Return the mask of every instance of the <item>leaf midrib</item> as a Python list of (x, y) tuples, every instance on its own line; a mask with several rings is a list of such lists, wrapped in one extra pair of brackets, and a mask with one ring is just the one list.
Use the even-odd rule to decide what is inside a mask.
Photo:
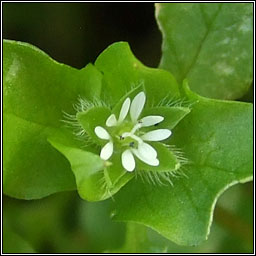
[(195, 64), (197, 61), (198, 57), (200, 53), (204, 43), (208, 36), (211, 30), (213, 24), (215, 20), (221, 11), (223, 4), (224, 3), (220, 3), (219, 7), (212, 19), (207, 25), (204, 15), (201, 7), (200, 10), (202, 16), (204, 20), (204, 22), (207, 28), (206, 32), (199, 45), (196, 53), (189, 67), (188, 68), (181, 77), (181, 81), (183, 81), (188, 75), (193, 68)]

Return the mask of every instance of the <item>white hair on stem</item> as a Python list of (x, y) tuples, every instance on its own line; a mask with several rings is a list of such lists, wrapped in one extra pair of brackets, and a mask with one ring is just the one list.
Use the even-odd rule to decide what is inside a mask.
[(104, 101), (97, 98), (95, 98), (91, 101), (87, 100), (83, 98), (79, 95), (77, 99), (77, 102), (73, 104), (73, 108), (76, 113), (74, 114), (70, 114), (62, 110), (64, 119), (60, 120), (63, 124), (64, 122), (64, 127), (65, 127), (72, 130), (72, 134), (73, 134), (76, 140), (83, 142), (83, 145), (81, 145), (82, 148), (93, 145), (97, 147), (99, 147), (99, 145), (95, 144), (91, 137), (87, 134), (82, 125), (78, 120), (77, 117), (77, 113), (85, 112), (94, 107), (105, 107), (110, 108), (108, 104)]
[(179, 160), (180, 166), (177, 170), (172, 171), (164, 170), (159, 171), (139, 170), (135, 170), (135, 177), (136, 179), (140, 178), (143, 183), (149, 183), (150, 185), (157, 186), (166, 186), (170, 185), (174, 187), (173, 180), (181, 177), (185, 177), (188, 178), (188, 177), (185, 173), (186, 169), (186, 165), (191, 163), (184, 155), (183, 151), (175, 146), (171, 145), (163, 144), (166, 148), (172, 152), (177, 158)]
[(165, 97), (156, 104), (156, 107), (185, 107), (190, 108), (197, 102), (193, 100), (188, 100), (185, 98), (178, 98), (175, 96), (166, 95)]

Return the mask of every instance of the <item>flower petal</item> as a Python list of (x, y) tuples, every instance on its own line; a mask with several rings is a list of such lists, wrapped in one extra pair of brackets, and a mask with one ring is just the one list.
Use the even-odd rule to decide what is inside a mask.
[(117, 120), (114, 114), (111, 114), (106, 121), (106, 125), (109, 127), (116, 126), (117, 122)]
[(109, 142), (101, 149), (100, 156), (102, 159), (107, 160), (112, 156), (113, 152), (113, 142), (111, 141)]
[(160, 129), (152, 131), (151, 131), (141, 136), (141, 140), (142, 139), (146, 141), (161, 141), (167, 139), (170, 135), (171, 137), (172, 132), (168, 129)]
[(141, 125), (142, 127), (146, 127), (154, 125), (159, 123), (163, 121), (164, 119), (164, 117), (160, 116), (147, 116), (141, 119)]
[(94, 131), (95, 131), (95, 134), (100, 138), (105, 140), (109, 140), (110, 138), (110, 136), (108, 132), (103, 127), (99, 126), (97, 126)]
[(130, 133), (133, 134), (140, 128), (142, 127), (140, 123), (136, 123), (138, 124), (135, 124)]
[(136, 95), (131, 104), (130, 113), (131, 118), (133, 122), (136, 122), (142, 111), (145, 103), (146, 97), (144, 92), (140, 92), (140, 93)]
[(126, 117), (128, 113), (130, 106), (131, 101), (130, 98), (127, 98), (124, 102), (120, 111), (118, 122), (121, 123)]
[(129, 132), (124, 132), (122, 135), (123, 138), (125, 138), (131, 135), (131, 133)]
[(128, 149), (123, 152), (121, 158), (122, 156), (122, 164), (125, 169), (130, 172), (132, 172), (135, 168), (135, 161), (134, 157), (132, 153), (129, 149)]
[(157, 156), (157, 152), (152, 146), (147, 143), (144, 142), (139, 144), (138, 149), (139, 154), (145, 158), (150, 158), (148, 159), (156, 158)]
[(143, 155), (136, 149), (132, 149), (132, 151), (136, 156), (137, 157), (142, 161), (149, 165), (154, 166), (158, 166), (159, 164), (159, 160), (156, 158), (145, 158), (144, 155)]

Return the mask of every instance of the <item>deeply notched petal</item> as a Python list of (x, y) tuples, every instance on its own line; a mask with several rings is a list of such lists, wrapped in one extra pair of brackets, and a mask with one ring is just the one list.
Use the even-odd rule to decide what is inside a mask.
[(145, 93), (143, 92), (139, 92), (134, 98), (131, 104), (130, 111), (131, 120), (135, 123), (140, 115), (142, 111), (145, 104), (146, 98)]
[(126, 100), (124, 102), (120, 111), (118, 122), (121, 123), (126, 117), (129, 111), (131, 100), (130, 102), (130, 98), (126, 98)]
[(122, 164), (125, 169), (130, 172), (132, 172), (135, 168), (135, 160), (133, 155), (131, 151), (131, 150), (128, 149), (126, 150), (122, 153)]
[(100, 138), (104, 140), (109, 140), (111, 138), (108, 132), (103, 127), (99, 126), (97, 126), (94, 131), (95, 131), (95, 134)]
[(150, 158), (152, 159), (157, 157), (157, 152), (152, 146), (147, 143), (143, 142), (138, 145), (138, 153), (139, 151), (140, 155), (145, 156), (145, 158)]
[(145, 155), (140, 153), (138, 149), (132, 149), (132, 151), (136, 156), (138, 158), (143, 162), (149, 165), (154, 166), (158, 166), (159, 164), (159, 160), (156, 158), (150, 158), (145, 156)]
[(111, 114), (106, 121), (106, 126), (108, 127), (112, 127), (117, 125), (117, 120), (114, 114)]
[(105, 145), (101, 150), (100, 155), (100, 156), (103, 160), (107, 160), (112, 156), (113, 152), (113, 143), (114, 142), (110, 141), (106, 144)]
[(146, 141), (161, 141), (166, 139), (171, 136), (172, 132), (168, 129), (157, 129), (159, 130), (155, 130), (145, 133), (147, 134), (142, 135), (141, 138), (142, 139)]
[(146, 127), (154, 125), (159, 123), (163, 121), (164, 119), (164, 117), (160, 116), (145, 116), (147, 117), (143, 117), (140, 122), (141, 123), (141, 127)]

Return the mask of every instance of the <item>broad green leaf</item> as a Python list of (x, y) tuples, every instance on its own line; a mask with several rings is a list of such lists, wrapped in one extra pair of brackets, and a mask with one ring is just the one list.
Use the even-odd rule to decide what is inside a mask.
[(252, 3), (156, 3), (156, 16), (159, 27), (163, 35), (162, 51), (163, 51), (160, 67), (171, 71), (180, 84), (186, 77), (190, 84), (191, 89), (203, 96), (222, 99), (236, 99), (242, 97), (247, 91), (252, 82), (253, 68), (253, 7)]
[(99, 97), (101, 89), (101, 74), (90, 64), (82, 70), (78, 70), (56, 62), (37, 48), (26, 43), (5, 40), (3, 44), (3, 111), (4, 125), (3, 129), (4, 159), (3, 175), (4, 181), (4, 193), (17, 198), (28, 199), (33, 199), (40, 198), (59, 191), (75, 189), (75, 180), (70, 168), (68, 161), (45, 140), (50, 135), (62, 132), (60, 130), (65, 124), (60, 120), (64, 119), (63, 112), (71, 114), (75, 113), (73, 106), (77, 101), (78, 97), (85, 98), (92, 101), (95, 97)]
[(253, 249), (253, 193), (249, 193), (248, 188), (253, 187), (252, 184), (247, 183), (234, 186), (226, 191), (220, 198), (217, 203), (211, 233), (208, 239), (198, 246), (193, 247), (189, 246), (180, 246), (168, 240), (151, 229), (143, 225), (140, 225), (136, 223), (127, 223), (125, 242), (121, 248), (110, 251), (113, 253), (146, 253), (158, 253), (162, 252), (167, 253), (243, 253), (252, 253)]
[(173, 187), (165, 186), (153, 186), (138, 179), (134, 179), (125, 186), (115, 197), (115, 204), (114, 219), (125, 221), (133, 221), (144, 224), (154, 229), (164, 236), (180, 245), (197, 245), (208, 237), (213, 216), (213, 212), (216, 201), (221, 193), (231, 186), (239, 182), (243, 183), (252, 180), (253, 160), (253, 124), (252, 120), (253, 112), (252, 105), (247, 103), (212, 100), (200, 97), (190, 91), (185, 87), (188, 98), (197, 102), (193, 107), (191, 113), (185, 118), (173, 129), (172, 144), (182, 149), (185, 156), (188, 160), (189, 164), (185, 166), (183, 170), (187, 177), (173, 178)]
[(128, 92), (133, 88), (140, 85), (144, 86), (146, 94), (148, 98), (148, 104), (156, 104), (166, 96), (175, 97), (179, 97), (179, 92), (177, 83), (173, 76), (169, 72), (162, 70), (150, 68), (145, 66), (135, 58), (127, 42), (119, 42), (113, 44), (100, 54), (95, 63), (95, 66), (104, 74), (102, 90), (102, 99), (107, 98), (112, 104), (116, 103)]
[(56, 129), (45, 126), (35, 123), (27, 121), (12, 114), (8, 114), (4, 113), (3, 124), (4, 122), (4, 136), (3, 140), (4, 148), (3, 186), (4, 193), (13, 197), (24, 199), (31, 199), (40, 198), (49, 194), (64, 190), (70, 190), (75, 189), (75, 182), (67, 160), (53, 148), (51, 146), (46, 140), (48, 134), (56, 133)]
[(134, 176), (132, 173), (125, 172), (122, 167), (120, 160), (113, 156), (110, 161), (104, 161), (97, 155), (93, 153), (77, 148), (67, 146), (54, 141), (54, 138), (50, 138), (49, 140), (53, 147), (60, 151), (69, 161), (73, 172), (75, 176), (77, 188), (79, 195), (84, 199), (90, 201), (97, 201), (104, 200), (112, 196)]

